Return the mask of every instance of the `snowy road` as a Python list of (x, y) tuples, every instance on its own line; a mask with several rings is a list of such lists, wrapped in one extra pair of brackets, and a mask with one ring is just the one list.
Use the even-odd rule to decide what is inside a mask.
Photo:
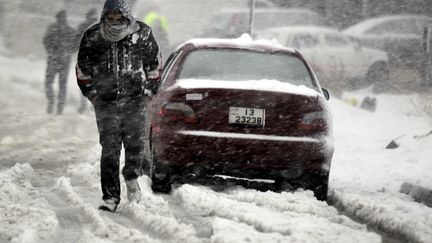
[[(130, 204), (123, 197), (118, 213), (113, 214), (99, 211), (97, 207), (100, 202), (99, 161), (100, 152), (94, 114), (90, 111), (82, 115), (77, 114), (79, 95), (72, 76), (69, 86), (68, 106), (63, 116), (49, 116), (45, 114), (45, 98), (43, 92), (44, 64), (38, 61), (13, 60), (0, 57), (0, 105), (0, 242), (369, 242), (382, 242), (382, 235), (387, 235), (402, 242), (432, 242), (432, 209), (414, 201), (406, 195), (398, 192), (401, 184), (406, 181), (432, 189), (431, 136), (420, 140), (412, 139), (412, 135), (425, 133), (432, 128), (431, 120), (415, 105), (422, 97), (417, 95), (403, 96), (379, 96), (377, 113), (372, 113), (352, 107), (338, 100), (330, 102), (334, 117), (336, 150), (331, 172), (329, 205), (314, 199), (311, 191), (300, 191), (293, 193), (262, 192), (238, 187), (229, 188), (223, 191), (215, 191), (203, 186), (191, 185), (178, 186), (171, 195), (159, 195), (151, 193), (148, 177), (141, 178), (140, 182), (143, 192), (143, 200), (138, 204)], [(400, 140), (401, 146), (398, 150), (384, 150), (385, 145), (392, 139), (400, 134), (408, 134)], [(346, 94), (350, 97), (364, 97), (369, 91)]]

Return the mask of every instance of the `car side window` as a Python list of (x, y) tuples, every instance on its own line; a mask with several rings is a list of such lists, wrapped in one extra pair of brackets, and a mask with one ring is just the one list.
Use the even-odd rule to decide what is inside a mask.
[(328, 34), (324, 36), (324, 38), (328, 46), (334, 47), (338, 47), (345, 46), (349, 45), (350, 43), (348, 40), (341, 36), (335, 35), (328, 35)]
[(182, 51), (178, 51), (171, 54), (167, 61), (167, 65), (164, 67), (163, 72), (161, 78), (161, 84), (163, 84), (165, 83), (167, 79), (168, 73), (170, 73), (173, 66), (173, 65)]
[(419, 30), (417, 25), (415, 21), (412, 19), (401, 19), (399, 20), (387, 21), (387, 22), (380, 24), (366, 32), (368, 34), (419, 34)]
[[(292, 43), (292, 47), (297, 48), (295, 49), (310, 48), (314, 47), (318, 45), (318, 39), (315, 37), (309, 34), (299, 34), (294, 37)], [(289, 43), (288, 44), (289, 46)]]

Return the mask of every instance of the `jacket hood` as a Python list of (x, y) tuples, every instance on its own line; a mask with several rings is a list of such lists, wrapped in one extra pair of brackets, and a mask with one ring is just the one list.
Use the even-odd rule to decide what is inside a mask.
[(107, 14), (111, 11), (119, 11), (122, 15), (128, 19), (129, 19), (130, 23), (134, 23), (135, 21), (131, 10), (126, 1), (127, 0), (106, 0), (102, 13), (101, 17), (101, 21), (104, 19)]

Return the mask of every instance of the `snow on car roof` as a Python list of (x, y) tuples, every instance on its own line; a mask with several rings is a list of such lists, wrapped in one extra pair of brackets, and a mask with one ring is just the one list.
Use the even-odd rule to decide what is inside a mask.
[(275, 80), (258, 80), (236, 81), (207, 80), (205, 79), (182, 79), (177, 81), (174, 85), (167, 89), (170, 90), (178, 87), (185, 89), (203, 89), (207, 88), (226, 89), (253, 90), (286, 93), (294, 94), (306, 96), (315, 96), (322, 95), (315, 90), (310, 88), (303, 85), (298, 86), (288, 83)]
[(386, 16), (382, 16), (369, 19), (366, 20), (353, 25), (343, 30), (343, 33), (349, 35), (361, 35), (363, 34), (371, 28), (385, 22), (403, 19), (428, 19), (432, 20), (432, 18), (422, 15), (384, 15)]
[(285, 47), (277, 42), (277, 40), (253, 40), (251, 36), (247, 34), (243, 34), (242, 36), (236, 39), (227, 39), (207, 38), (203, 38), (193, 39), (189, 40), (180, 46), (188, 44), (192, 44), (197, 47), (204, 46), (232, 46), (240, 48), (247, 48), (262, 47), (287, 51), (293, 53), (297, 52), (294, 49)]

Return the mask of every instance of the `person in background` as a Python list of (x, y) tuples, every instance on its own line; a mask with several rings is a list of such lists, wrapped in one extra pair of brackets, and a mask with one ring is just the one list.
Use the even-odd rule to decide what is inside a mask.
[[(94, 9), (91, 9), (87, 12), (85, 21), (78, 26), (77, 31), (77, 42), (79, 46), (79, 42), (83, 34), (91, 25), (95, 24), (98, 20), (96, 16), (96, 9), (92, 8)], [(81, 104), (78, 110), (79, 113), (83, 113), (86, 110), (87, 106), (87, 99), (85, 96), (81, 95)]]
[(142, 22), (135, 20), (125, 0), (106, 0), (99, 23), (89, 28), (84, 34), (81, 41), (76, 68), (77, 82), (83, 94), (91, 101), (94, 106), (102, 150), (101, 159), (101, 182), (103, 203), (98, 209), (115, 212), (120, 201), (119, 159), (123, 145), (125, 152), (125, 164), (122, 170), (127, 189), (127, 197), (130, 202), (139, 202), (141, 198), (141, 192), (137, 178), (143, 173), (144, 153), (144, 140), (145, 108), (147, 97), (157, 92), (160, 78), (159, 73), (158, 45), (153, 36), (151, 28)]
[(170, 54), (170, 44), (168, 35), (169, 25), (168, 19), (164, 16), (159, 13), (158, 9), (159, 9), (156, 5), (152, 5), (150, 10), (147, 14), (144, 19), (144, 23), (145, 23), (152, 28), (155, 38), (157, 41), (159, 45), (160, 50), (160, 54), (163, 58), (163, 60), (166, 60)]
[(43, 43), (48, 56), (45, 83), (45, 90), (48, 101), (47, 112), (53, 114), (55, 101), (54, 96), (53, 85), (56, 74), (58, 74), (59, 84), (59, 90), (57, 104), (57, 114), (60, 115), (63, 111), (66, 99), (66, 94), (67, 82), (72, 53), (74, 52), (74, 43), (76, 34), (75, 30), (68, 26), (67, 20), (66, 11), (62, 10), (56, 14), (56, 22), (48, 26), (48, 27), (43, 39)]

